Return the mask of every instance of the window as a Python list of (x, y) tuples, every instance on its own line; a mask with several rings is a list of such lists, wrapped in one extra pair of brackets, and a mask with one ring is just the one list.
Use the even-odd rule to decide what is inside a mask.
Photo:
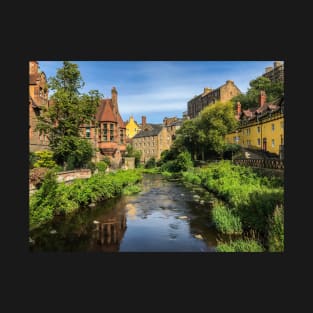
[(271, 128), (273, 132), (275, 129), (275, 124), (271, 124)]
[(124, 141), (123, 135), (123, 131), (121, 128), (120, 130), (120, 143), (122, 143), (123, 145)]
[(260, 133), (260, 126), (257, 127), (257, 132)]
[(87, 127), (86, 130), (86, 138), (90, 138), (90, 127)]
[(114, 125), (112, 122), (110, 125), (110, 141), (114, 141)]
[(275, 141), (276, 140), (272, 139), (272, 146), (274, 149), (275, 145)]
[(284, 127), (284, 123), (282, 122), (284, 121), (280, 122), (281, 129), (285, 128)]
[(257, 141), (258, 146), (260, 146), (261, 142), (260, 138), (258, 138)]
[(107, 124), (105, 124), (107, 123), (103, 124), (103, 141), (108, 141), (107, 130)]

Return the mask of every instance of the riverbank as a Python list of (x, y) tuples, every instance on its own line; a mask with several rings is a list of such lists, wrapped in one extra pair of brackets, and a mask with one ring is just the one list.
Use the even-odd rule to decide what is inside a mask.
[[(228, 161), (222, 161), (208, 165), (206, 168), (194, 168), (190, 169), (186, 172), (174, 173), (175, 176), (181, 176), (182, 180), (202, 187), (213, 193), (225, 203), (214, 205), (211, 213), (213, 222), (217, 230), (222, 234), (242, 236), (240, 244), (235, 244), (231, 241), (227, 242), (220, 241), (221, 251), (244, 252), (272, 251), (279, 252), (283, 251), (284, 247), (284, 202), (282, 181), (275, 177), (271, 178), (259, 175), (249, 168), (235, 165)], [(165, 177), (172, 177), (174, 174), (165, 172)]]
[(29, 228), (32, 230), (50, 221), (56, 216), (69, 214), (76, 211), (81, 207), (94, 204), (99, 201), (109, 199), (120, 195), (124, 192), (129, 193), (141, 191), (134, 187), (138, 182), (142, 180), (142, 171), (138, 170), (121, 170), (111, 173), (102, 173), (94, 174), (90, 179), (77, 179), (70, 184), (60, 183), (57, 182), (55, 173), (49, 172), (46, 176), (40, 188), (30, 197), (29, 216)]

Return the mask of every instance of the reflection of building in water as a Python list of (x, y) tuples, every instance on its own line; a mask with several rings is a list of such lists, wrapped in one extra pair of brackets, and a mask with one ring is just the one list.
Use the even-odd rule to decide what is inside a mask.
[(119, 245), (124, 235), (127, 226), (126, 223), (126, 218), (125, 214), (120, 215), (102, 220), (96, 221), (94, 223), (95, 227), (93, 233), (93, 238), (94, 244), (92, 250), (97, 250), (110, 252), (119, 251)]

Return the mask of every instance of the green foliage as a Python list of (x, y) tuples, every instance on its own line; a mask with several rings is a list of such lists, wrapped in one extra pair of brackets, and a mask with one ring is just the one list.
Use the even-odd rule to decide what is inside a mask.
[(79, 168), (83, 168), (91, 159), (93, 155), (93, 150), (91, 144), (85, 139), (73, 136), (67, 136), (60, 141), (59, 145), (55, 147), (54, 152), (54, 157), (57, 163), (61, 164), (66, 160), (66, 170), (71, 170)]
[(183, 180), (192, 184), (199, 185), (201, 184), (201, 179), (198, 175), (193, 172), (191, 172), (187, 171), (189, 172), (184, 172), (182, 173), (183, 179)]
[(91, 171), (93, 174), (96, 169), (96, 164), (94, 162), (90, 161), (86, 164), (86, 168), (91, 170)]
[(170, 160), (164, 163), (163, 164), (160, 169), (161, 169), (162, 172), (182, 172), (186, 171), (191, 168), (192, 168), (193, 164), (192, 160), (191, 159), (190, 153), (186, 151), (184, 151), (179, 154), (175, 160)]
[(131, 186), (126, 186), (123, 190), (123, 195), (129, 195), (137, 193), (141, 191), (141, 188), (137, 185), (129, 185)]
[(234, 97), (232, 100), (235, 106), (238, 101), (241, 103), (242, 109), (246, 109), (259, 106), (259, 101), (260, 91), (265, 91), (266, 95), (267, 102), (270, 102), (274, 100), (283, 96), (284, 92), (284, 87), (282, 82), (272, 82), (267, 78), (262, 76), (250, 81), (250, 86), (246, 94), (241, 94)]
[(122, 194), (124, 188), (128, 187), (125, 193), (138, 192), (138, 188), (132, 187), (142, 179), (142, 175), (140, 171), (136, 170), (128, 170), (126, 171), (119, 171), (108, 174), (101, 173), (94, 175), (88, 179), (78, 179), (69, 184), (62, 183), (58, 184), (56, 181), (54, 172), (49, 172), (46, 176), (40, 189), (33, 194), (30, 198), (30, 208), (29, 212), (30, 220), (30, 228), (32, 229), (37, 227), (54, 218), (54, 216), (62, 214), (68, 214), (76, 210), (80, 207), (96, 201), (108, 199), (116, 196)]
[(77, 65), (64, 60), (62, 68), (58, 69), (56, 76), (49, 79), (49, 85), (50, 89), (55, 91), (51, 98), (53, 104), (47, 109), (43, 109), (43, 113), (38, 118), (38, 124), (36, 129), (48, 135), (50, 149), (55, 153), (55, 161), (62, 166), (65, 162), (70, 163), (69, 167), (78, 167), (82, 164), (86, 164), (90, 160), (89, 153), (89, 149), (82, 141), (78, 141), (80, 134), (80, 129), (81, 125), (95, 122), (95, 113), (102, 95), (96, 90), (89, 91), (88, 94), (80, 94), (79, 89), (83, 87), (84, 83)]
[(138, 168), (140, 167), (141, 163), (141, 158), (142, 152), (134, 149), (132, 145), (128, 144), (126, 148), (126, 153), (124, 154), (128, 157), (134, 157), (135, 159), (135, 167)]
[(217, 247), (217, 252), (263, 252), (264, 250), (263, 246), (258, 242), (256, 240), (248, 239), (241, 239), (233, 241), (229, 243), (219, 243)]
[(34, 152), (30, 152), (29, 155), (29, 169), (33, 169), (34, 168), (34, 164), (35, 164), (38, 158), (36, 154)]
[(173, 145), (178, 152), (180, 153), (185, 150), (189, 152), (194, 160), (200, 158), (203, 160), (212, 157), (222, 156), (225, 149), (226, 148), (225, 135), (235, 129), (238, 123), (234, 116), (233, 105), (231, 101), (226, 102), (217, 102), (203, 109), (198, 117), (194, 119), (185, 121), (177, 132), (177, 137)]
[(96, 163), (96, 168), (97, 168), (99, 172), (105, 172), (108, 167), (108, 164), (106, 160), (101, 161)]
[(212, 220), (214, 223), (218, 231), (224, 234), (241, 234), (242, 232), (242, 224), (240, 218), (234, 214), (234, 210), (231, 210), (225, 206), (219, 205), (220, 206), (215, 206), (212, 210)]
[(272, 252), (283, 252), (284, 250), (284, 210), (283, 206), (276, 206), (276, 207), (273, 213), (269, 218), (269, 222), (268, 223), (269, 227), (268, 232), (268, 243), (269, 251)]
[(150, 169), (150, 168), (154, 168), (156, 165), (156, 161), (155, 157), (152, 157), (146, 162), (145, 167), (145, 168)]
[(177, 157), (176, 161), (179, 171), (183, 172), (188, 170), (193, 167), (193, 163), (191, 159), (191, 156), (189, 152), (185, 151), (186, 152), (181, 152)]
[[(208, 190), (212, 192), (221, 199), (225, 201), (224, 207), (217, 207), (212, 210), (212, 214), (213, 218), (216, 222), (216, 226), (219, 231), (231, 233), (228, 229), (237, 229), (238, 220), (240, 220), (242, 230), (247, 231), (254, 231), (266, 241), (268, 236), (272, 235), (272, 242), (277, 242), (277, 246), (283, 242), (283, 219), (279, 220), (282, 215), (276, 214), (274, 219), (273, 217), (275, 206), (283, 206), (283, 200), (284, 192), (281, 180), (276, 178), (269, 178), (258, 175), (251, 168), (235, 165), (228, 161), (212, 162), (205, 168), (194, 169), (182, 174), (184, 180), (196, 184), (200, 184)], [(273, 227), (273, 219), (275, 220), (275, 227)], [(231, 210), (225, 208), (225, 206), (232, 208)]]
[(228, 142), (225, 146), (223, 154), (223, 158), (225, 159), (229, 159), (230, 160), (241, 150), (241, 146), (236, 144), (228, 144)]
[(53, 159), (53, 152), (48, 150), (41, 150), (43, 151), (38, 151), (34, 152), (34, 153), (36, 157), (36, 161), (34, 164), (34, 168), (44, 167), (45, 168), (52, 168), (56, 167), (57, 164), (56, 163)]

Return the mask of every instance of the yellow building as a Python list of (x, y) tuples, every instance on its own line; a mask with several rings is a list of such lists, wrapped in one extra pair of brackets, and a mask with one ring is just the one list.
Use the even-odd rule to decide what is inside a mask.
[(265, 92), (261, 92), (260, 99), (260, 106), (257, 108), (245, 110), (241, 112), (240, 103), (237, 103), (237, 114), (236, 116), (239, 121), (239, 126), (236, 131), (226, 135), (226, 141), (229, 143), (236, 143), (245, 148), (267, 151), (283, 158), (284, 136), (284, 98), (278, 99), (270, 103), (265, 103), (266, 97)]
[(126, 124), (126, 135), (128, 138), (132, 138), (140, 131), (140, 127), (134, 119), (133, 116), (130, 116), (130, 118), (128, 122)]

